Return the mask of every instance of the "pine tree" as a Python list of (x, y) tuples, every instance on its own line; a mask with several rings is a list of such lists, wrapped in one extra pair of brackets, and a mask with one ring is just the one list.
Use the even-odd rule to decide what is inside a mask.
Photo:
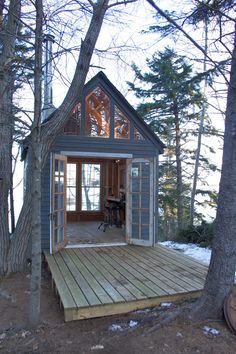
[[(140, 82), (139, 86), (132, 83), (128, 83), (130, 87), (138, 97), (146, 100), (137, 107), (139, 112), (154, 131), (159, 135), (166, 145), (165, 153), (160, 168), (160, 198), (161, 216), (164, 222), (164, 232), (168, 238), (175, 230), (175, 225), (177, 220), (177, 229), (183, 229), (189, 212), (190, 183), (194, 158), (194, 147), (189, 142), (193, 135), (197, 135), (196, 124), (199, 120), (201, 110), (205, 101), (200, 86), (203, 76), (194, 73), (192, 66), (188, 63), (184, 57), (177, 55), (174, 50), (168, 48), (161, 52), (153, 55), (152, 59), (147, 61), (149, 72), (142, 74), (137, 66), (133, 63), (133, 68), (136, 78)], [(210, 133), (211, 128), (209, 120), (205, 130)], [(201, 160), (208, 164), (209, 169), (209, 162), (207, 159)]]

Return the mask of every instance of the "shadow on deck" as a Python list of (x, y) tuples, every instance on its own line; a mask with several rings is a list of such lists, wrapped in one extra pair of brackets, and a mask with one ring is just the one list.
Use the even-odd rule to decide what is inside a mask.
[(178, 252), (159, 246), (153, 248), (127, 245), (114, 247), (95, 247), (75, 249), (65, 249), (55, 255), (44, 254), (52, 276), (52, 280), (64, 309), (64, 317), (66, 321), (90, 318), (125, 313), (139, 309), (157, 306), (162, 302), (186, 299), (198, 297), (202, 291), (208, 267), (199, 262)]

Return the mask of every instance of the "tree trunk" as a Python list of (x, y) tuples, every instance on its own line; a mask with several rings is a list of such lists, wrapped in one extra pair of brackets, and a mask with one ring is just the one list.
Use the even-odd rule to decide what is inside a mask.
[(174, 107), (175, 125), (175, 137), (176, 143), (175, 147), (176, 165), (177, 177), (176, 175), (177, 181), (176, 189), (177, 193), (177, 216), (178, 230), (183, 229), (183, 191), (182, 172), (181, 151), (181, 136), (179, 122), (178, 112), (177, 107)]
[(10, 192), (9, 198), (10, 196), (10, 212), (11, 228), (11, 233), (14, 233), (15, 227), (15, 214), (14, 201), (14, 197), (13, 180), (13, 173), (11, 173), (11, 184), (9, 194)]
[(30, 299), (29, 322), (31, 326), (35, 326), (38, 324), (40, 316), (40, 306), (41, 284), (41, 207), (41, 132), (41, 118), (42, 96), (42, 42), (43, 34), (42, 30), (43, 24), (43, 9), (42, 0), (36, 0), (36, 18), (35, 41), (35, 57), (34, 80), (34, 119), (32, 135), (32, 158), (34, 167), (33, 171), (32, 180), (33, 181), (32, 188), (33, 203), (32, 204), (32, 243), (31, 262), (30, 295)]
[(194, 307), (192, 313), (196, 318), (218, 318), (222, 316), (223, 302), (232, 289), (234, 281), (236, 264), (236, 244), (235, 240), (236, 230), (236, 30), (235, 35), (234, 47), (231, 66), (230, 81), (228, 89), (227, 105), (226, 112), (222, 168), (217, 212), (215, 224), (214, 235), (212, 250), (212, 255), (202, 297), (199, 300)]
[(5, 90), (5, 85), (1, 82), (7, 79), (8, 75), (6, 74), (0, 81), (0, 95), (2, 95), (2, 101), (4, 102), (0, 107), (0, 142), (1, 140), (0, 149), (0, 221), (1, 219), (0, 226), (0, 275), (4, 274), (6, 270), (6, 266), (7, 254), (9, 247), (9, 232), (8, 209), (8, 196), (11, 185), (11, 171), (12, 167), (11, 160), (11, 143), (12, 139), (11, 118), (11, 109), (10, 111), (11, 103), (7, 94), (7, 90)]
[[(190, 207), (189, 226), (193, 226), (194, 222), (195, 200), (197, 185), (198, 177), (198, 173), (200, 156), (202, 141), (202, 137), (204, 125), (204, 121), (206, 112), (206, 103), (204, 103), (202, 109), (200, 120), (199, 129), (198, 133), (197, 148), (195, 158), (194, 172), (190, 203)], [(209, 19), (205, 18), (205, 40), (204, 51), (205, 49), (203, 68), (203, 72), (206, 72), (207, 68), (207, 64), (208, 42), (208, 20)], [(204, 83), (204, 95), (206, 94), (207, 82), (207, 78), (205, 78)]]
[(60, 107), (53, 113), (52, 117), (49, 121), (42, 125), (42, 133), (41, 137), (42, 141), (42, 163), (45, 164), (48, 154), (53, 143), (59, 132), (60, 132), (69, 116), (76, 103), (80, 101), (82, 97), (82, 93), (91, 59), (102, 24), (109, 1), (110, 0), (99, 0), (94, 6), (93, 14), (88, 31), (81, 46), (80, 53), (75, 72), (74, 77), (66, 96)]
[[(9, 232), (8, 209), (8, 198), (11, 185), (12, 163), (11, 149), (13, 138), (13, 130), (12, 101), (12, 87), (13, 83), (12, 68), (12, 61), (14, 58), (15, 45), (17, 34), (21, 8), (21, 0), (11, 0), (6, 25), (2, 20), (0, 24), (1, 34), (0, 38), (1, 42), (0, 63), (0, 143), (0, 222), (0, 277), (7, 272), (7, 256), (10, 244)], [(2, 6), (0, 10), (2, 14)]]
[[(27, 262), (26, 254), (29, 242), (32, 227), (31, 223), (32, 219), (32, 196), (30, 193), (26, 193), (24, 197), (24, 201), (22, 209), (12, 238), (10, 244), (9, 250), (7, 256), (7, 265), (6, 269), (5, 274), (9, 274), (13, 272), (20, 272), (24, 270), (26, 266)], [(32, 191), (31, 186), (28, 190)]]
[[(108, 5), (109, 0), (100, 0), (94, 5), (93, 14), (88, 31), (82, 44), (73, 80), (66, 96), (62, 104), (52, 115), (51, 119), (42, 125), (41, 134), (41, 143), (42, 149), (41, 154), (42, 162), (42, 168), (46, 161), (52, 145), (57, 135), (58, 135), (70, 114), (74, 106), (82, 97), (82, 92), (92, 56), (101, 28)], [(34, 179), (34, 164), (32, 163), (32, 147), (33, 139), (31, 134), (28, 139), (29, 143), (28, 156), (31, 156), (28, 160), (27, 177), (28, 175), (23, 207), (18, 220), (9, 248), (9, 252), (6, 251), (6, 248), (3, 244), (3, 248), (7, 254), (7, 261), (5, 261), (6, 267), (2, 270), (2, 274), (20, 271), (22, 271), (26, 263), (26, 253), (32, 228), (32, 189), (35, 182), (32, 179), (32, 175)], [(3, 260), (0, 253), (0, 262)], [(0, 245), (3, 243), (0, 239)], [(1, 225), (6, 223), (1, 223)]]

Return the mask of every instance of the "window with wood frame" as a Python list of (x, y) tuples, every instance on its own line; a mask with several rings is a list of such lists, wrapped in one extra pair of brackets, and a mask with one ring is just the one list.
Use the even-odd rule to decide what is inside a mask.
[(121, 111), (117, 106), (115, 106), (114, 119), (114, 135), (115, 139), (130, 139), (130, 122), (128, 119)]
[(130, 120), (122, 110), (122, 107), (117, 105), (113, 97), (109, 97), (109, 94), (103, 90), (100, 86), (97, 86), (87, 94), (82, 104), (76, 104), (64, 128), (64, 135), (80, 135), (81, 133), (88, 137), (105, 138), (113, 138), (116, 140), (129, 140), (131, 139), (137, 142), (141, 142), (145, 140), (143, 134), (139, 131), (137, 127), (134, 127)]
[(141, 134), (137, 128), (135, 128), (134, 131), (134, 140), (139, 141), (144, 141), (145, 140), (143, 135)]
[(66, 189), (67, 187), (66, 196), (67, 194), (66, 203), (66, 210), (69, 211), (76, 211), (76, 190), (77, 192), (76, 183), (76, 170), (77, 166), (76, 163), (67, 163), (67, 184)]
[(81, 181), (82, 195), (81, 210), (84, 211), (97, 211), (101, 210), (101, 165), (98, 163), (82, 163), (81, 167)]
[(110, 138), (110, 99), (100, 87), (96, 87), (93, 91), (86, 96), (85, 101), (85, 132), (86, 136), (97, 137)]

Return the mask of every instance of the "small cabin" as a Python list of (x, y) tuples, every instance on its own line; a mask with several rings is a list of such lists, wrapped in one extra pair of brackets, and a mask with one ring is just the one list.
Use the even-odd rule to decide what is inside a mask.
[(147, 246), (154, 246), (157, 241), (158, 207), (158, 157), (163, 151), (164, 145), (117, 89), (108, 79), (103, 72), (100, 72), (84, 86), (82, 101), (76, 104), (62, 132), (56, 139), (42, 174), (42, 248), (53, 253), (66, 246), (75, 247), (83, 244), (106, 243), (110, 244), (125, 243)]

